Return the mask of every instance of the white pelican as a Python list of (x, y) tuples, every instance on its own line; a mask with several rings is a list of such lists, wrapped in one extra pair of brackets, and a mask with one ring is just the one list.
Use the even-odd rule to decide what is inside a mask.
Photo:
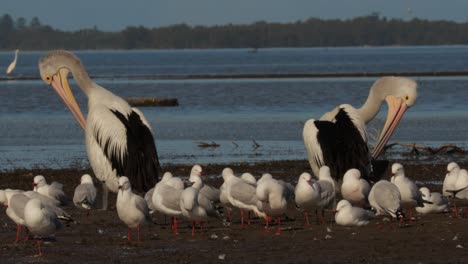
[[(318, 120), (310, 119), (304, 124), (303, 136), (310, 164), (315, 175), (319, 174), (320, 167), (325, 165), (330, 167), (332, 177), (338, 180), (342, 178), (345, 172), (353, 167), (360, 170), (363, 178), (368, 179), (371, 172), (371, 158), (375, 159), (380, 155), (406, 110), (415, 103), (417, 95), (417, 83), (410, 79), (398, 77), (384, 77), (377, 80), (371, 88), (367, 100), (361, 107), (357, 109), (347, 104), (343, 104), (337, 107), (330, 112), (326, 113)], [(377, 115), (384, 100), (388, 103), (388, 112), (386, 122), (371, 156), (367, 145), (368, 139), (365, 125)]]
[[(63, 100), (85, 132), (87, 153), (92, 168), (96, 176), (103, 184), (103, 208), (107, 209), (107, 201), (108, 191), (117, 192), (118, 188), (118, 177), (127, 176), (132, 183), (133, 189), (138, 192), (145, 192), (154, 186), (160, 174), (161, 170), (151, 127), (143, 115), (138, 109), (130, 107), (126, 101), (100, 86), (90, 79), (79, 59), (71, 52), (60, 50), (50, 52), (40, 59), (39, 66), (41, 78), (48, 84), (52, 86)], [(67, 77), (71, 72), (78, 85), (88, 98), (88, 115), (86, 121), (71, 91)]]
[(13, 72), (16, 66), (17, 62), (18, 55), (19, 49), (16, 49), (15, 54), (14, 60), (11, 62), (6, 71), (6, 74), (9, 74)]

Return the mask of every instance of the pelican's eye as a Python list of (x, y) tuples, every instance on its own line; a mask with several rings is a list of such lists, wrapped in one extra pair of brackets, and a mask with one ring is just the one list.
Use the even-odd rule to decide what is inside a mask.
[(52, 77), (50, 75), (46, 75), (45, 78), (47, 83), (50, 84), (52, 81)]
[(409, 97), (408, 95), (405, 97), (405, 101), (408, 101)]

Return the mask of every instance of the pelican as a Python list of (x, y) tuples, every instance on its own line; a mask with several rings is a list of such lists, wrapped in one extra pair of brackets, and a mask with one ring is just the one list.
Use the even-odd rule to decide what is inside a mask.
[(17, 62), (17, 60), (19, 49), (16, 49), (15, 54), (14, 60), (11, 62), (6, 71), (6, 74), (9, 74), (13, 72), (16, 66)]
[[(371, 159), (377, 159), (381, 153), (407, 109), (415, 103), (417, 95), (417, 83), (410, 79), (399, 77), (382, 77), (375, 82), (371, 88), (366, 102), (359, 109), (347, 104), (343, 104), (326, 113), (318, 120), (310, 119), (305, 123), (303, 131), (303, 138), (307, 150), (309, 162), (315, 175), (319, 175), (320, 168), (325, 165), (331, 168), (331, 174), (335, 180), (340, 180), (346, 171), (352, 168), (358, 169), (364, 179), (368, 180), (371, 173)], [(373, 119), (379, 111), (384, 100), (388, 103), (387, 119), (378, 139), (377, 143), (371, 155), (367, 146), (368, 138), (365, 125)]]
[[(100, 86), (91, 80), (80, 61), (72, 52), (60, 50), (50, 52), (40, 59), (39, 63), (40, 75), (44, 82), (53, 87), (60, 96), (85, 132), (87, 155), (95, 175), (103, 183), (103, 209), (107, 209), (107, 198), (109, 190), (115, 193), (118, 191), (118, 178), (125, 175), (130, 179), (134, 190), (141, 193), (147, 191), (154, 186), (160, 174), (161, 170), (151, 127), (143, 115), (138, 109), (130, 107), (126, 101)], [(86, 121), (71, 91), (67, 76), (71, 73), (78, 85), (88, 98), (88, 112)]]

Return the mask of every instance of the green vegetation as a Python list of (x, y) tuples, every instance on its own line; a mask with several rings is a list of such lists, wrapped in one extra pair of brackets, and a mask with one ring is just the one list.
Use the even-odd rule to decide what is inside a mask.
[(60, 48), (71, 49), (151, 49), (224, 48), (252, 48), (275, 47), (357, 46), (368, 45), (374, 46), (393, 45), (431, 45), (468, 44), (468, 22), (462, 23), (447, 21), (433, 21), (414, 19), (407, 21), (382, 17), (377, 12), (373, 14), (348, 20), (325, 20), (314, 18), (293, 23), (268, 23), (261, 21), (249, 25), (195, 26), (181, 24), (157, 28), (150, 28), (130, 26), (119, 32), (103, 32), (95, 28), (69, 32), (58, 30), (46, 25), (42, 25), (38, 18), (33, 18), (30, 22), (21, 17), (14, 20), (10, 15), (6, 14), (0, 17), (0, 49), (9, 49), (44, 50)]

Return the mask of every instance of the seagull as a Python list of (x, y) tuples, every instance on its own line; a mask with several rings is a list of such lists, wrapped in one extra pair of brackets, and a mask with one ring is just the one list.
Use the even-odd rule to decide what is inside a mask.
[(195, 223), (199, 223), (201, 228), (203, 228), (203, 221), (205, 221), (210, 217), (219, 217), (219, 215), (215, 209), (212, 201), (206, 196), (201, 192), (204, 184), (201, 178), (198, 174), (192, 174), (188, 180), (188, 184), (192, 185), (184, 189), (180, 197), (180, 205), (182, 213), (185, 217), (192, 221), (192, 236), (196, 235), (195, 234)]
[(421, 193), (413, 181), (412, 181), (407, 177), (405, 175), (403, 166), (399, 163), (394, 163), (392, 166), (392, 172), (393, 176), (392, 177), (393, 181), (392, 183), (396, 185), (400, 192), (401, 196), (401, 205), (404, 207), (409, 208), (410, 212), (410, 221), (413, 220), (412, 216), (412, 212), (413, 208), (417, 206), (420, 207), (424, 206), (424, 202), (428, 202), (423, 200)]
[(168, 172), (165, 172), (160, 182), (156, 183), (152, 198), (152, 202), (155, 209), (165, 215), (172, 216), (172, 223), (171, 227), (175, 235), (178, 231), (178, 227), (177, 218), (182, 215), (180, 204), (180, 197), (184, 188), (184, 185), (181, 179), (177, 177), (173, 177), (172, 173)]
[[(26, 204), (24, 208), (24, 218), (25, 224), (28, 229), (32, 234), (40, 236), (49, 236), (53, 234), (62, 227), (62, 225), (57, 216), (55, 212), (49, 208), (43, 205), (39, 199), (34, 198), (29, 200)], [(41, 241), (39, 238), (37, 241), (39, 255), (42, 256), (41, 245)]]
[(84, 174), (81, 178), (80, 183), (75, 189), (73, 198), (73, 202), (77, 207), (86, 209), (87, 211), (87, 216), (89, 216), (89, 213), (91, 209), (95, 207), (97, 191), (95, 187), (92, 179), (90, 175), (88, 174)]
[(458, 164), (454, 162), (450, 162), (447, 166), (447, 173), (444, 179), (443, 186), (443, 195), (448, 196), (454, 195), (451, 193), (446, 191), (449, 190), (455, 190), (457, 189), (455, 185), (457, 181), (458, 175), (460, 171), (460, 168)]
[[(220, 190), (212, 186), (208, 185), (204, 183), (203, 186), (200, 191), (205, 196), (212, 201), (217, 202), (219, 202), (220, 192)], [(194, 165), (191, 170), (190, 176), (189, 177), (193, 176), (192, 175), (201, 177), (201, 176), (205, 174), (205, 173), (200, 165)]]
[(252, 211), (258, 216), (266, 219), (265, 213), (260, 211), (257, 206), (258, 199), (256, 195), (256, 186), (253, 184), (246, 181), (235, 176), (231, 168), (225, 168), (222, 173), (227, 194), (228, 201), (235, 207), (239, 208), (241, 211), (241, 226), (244, 227), (244, 210), (248, 211)]
[(6, 208), (6, 213), (9, 218), (14, 222), (15, 222), (17, 226), (17, 230), (15, 242), (19, 242), (19, 237), (21, 230), (21, 226), (25, 226), (24, 215), (24, 209), (25, 203), (30, 199), (26, 198), (26, 201), (20, 201), (16, 199), (11, 200), (13, 195), (17, 194), (22, 192), (19, 190), (5, 189), (7, 190), (0, 190), (0, 201)]
[(151, 214), (153, 214), (156, 210), (152, 201), (152, 198), (154, 193), (155, 187), (153, 187), (147, 192), (145, 194), (144, 198), (147, 204), (150, 211), (148, 212)]
[(342, 197), (353, 205), (360, 206), (362, 207), (367, 202), (367, 198), (370, 190), (370, 183), (366, 180), (361, 178), (361, 174), (359, 170), (355, 169), (350, 169), (345, 173), (343, 178), (343, 182), (341, 186), (341, 191)]
[(403, 214), (401, 210), (401, 195), (398, 187), (394, 184), (385, 180), (381, 180), (373, 185), (369, 193), (368, 199), (371, 206), (373, 208), (377, 211), (376, 215), (389, 215), (394, 218), (399, 219), (403, 219)]
[(38, 175), (34, 177), (33, 183), (34, 191), (35, 191), (41, 194), (57, 201), (62, 205), (63, 205), (67, 204), (68, 200), (68, 199), (64, 192), (63, 191), (63, 185), (57, 182), (53, 182), (50, 185), (46, 183), (45, 177), (41, 175)]
[(148, 207), (145, 201), (142, 197), (138, 195), (133, 193), (129, 179), (124, 176), (119, 177), (119, 182), (116, 206), (118, 215), (121, 220), (128, 226), (128, 241), (131, 241), (131, 228), (136, 228), (138, 236), (138, 241), (140, 241), (140, 226), (143, 224), (151, 223), (152, 221), (150, 216)]
[(277, 228), (276, 229), (276, 233), (280, 233), (280, 216), (287, 211), (286, 188), (276, 180), (272, 178), (269, 179), (265, 179), (257, 184), (256, 191), (256, 196), (258, 200), (257, 207), (266, 214), (266, 232), (269, 232), (269, 222), (271, 221), (271, 217), (276, 217)]
[(448, 198), (436, 192), (430, 192), (430, 191), (427, 187), (424, 187), (420, 188), (420, 192), (421, 192), (424, 200), (431, 202), (432, 203), (424, 203), (424, 206), (420, 207), (416, 207), (416, 210), (418, 213), (425, 214), (437, 213), (448, 212), (449, 202)]
[(309, 215), (310, 211), (317, 208), (317, 205), (320, 200), (321, 196), (321, 191), (319, 183), (312, 178), (311, 174), (304, 172), (299, 177), (298, 183), (295, 189), (295, 202), (297, 207), (304, 209), (304, 213), (306, 220), (306, 225), (310, 227), (309, 219)]
[(372, 212), (359, 207), (353, 207), (349, 201), (345, 200), (342, 200), (337, 204), (335, 217), (335, 221), (338, 225), (347, 226), (360, 226), (367, 225), (370, 221), (370, 220), (374, 218), (374, 214)]
[(336, 201), (335, 199), (336, 195), (336, 187), (335, 182), (331, 176), (330, 172), (330, 168), (328, 166), (324, 166), (320, 168), (319, 175), (319, 179), (317, 183), (320, 185), (320, 191), (321, 189), (320, 198), (316, 206), (322, 210), (322, 223), (325, 223), (324, 213), (324, 209), (334, 209)]

